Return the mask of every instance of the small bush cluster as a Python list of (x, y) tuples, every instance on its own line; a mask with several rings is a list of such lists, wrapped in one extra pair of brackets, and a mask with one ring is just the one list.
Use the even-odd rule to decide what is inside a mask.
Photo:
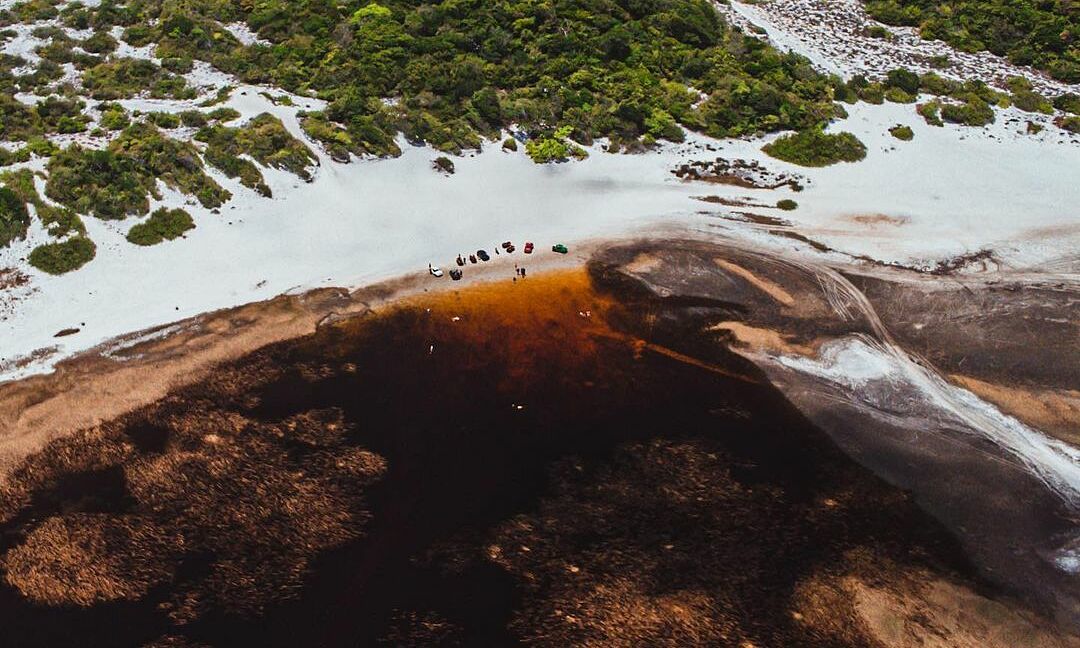
[(903, 125), (896, 125), (889, 129), (889, 133), (895, 138), (904, 141), (911, 141), (915, 135), (909, 126)]
[(194, 228), (195, 224), (189, 213), (182, 209), (169, 209), (162, 207), (153, 212), (147, 220), (132, 227), (126, 237), (129, 242), (142, 246), (152, 246), (167, 240), (173, 240), (180, 237), (186, 232)]
[(82, 236), (76, 236), (61, 242), (41, 245), (32, 250), (28, 258), (29, 263), (34, 267), (49, 274), (58, 275), (77, 270), (94, 258), (96, 254), (96, 245), (89, 239)]
[(798, 165), (815, 167), (826, 166), (840, 162), (856, 162), (866, 157), (866, 146), (851, 133), (844, 132), (833, 134), (825, 133), (821, 128), (817, 128), (790, 135), (782, 136), (761, 149), (770, 156)]

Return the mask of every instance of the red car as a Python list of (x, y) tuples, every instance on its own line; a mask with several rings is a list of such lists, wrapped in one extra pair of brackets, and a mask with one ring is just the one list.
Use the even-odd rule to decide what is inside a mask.
[(533, 252), (534, 246), (532, 242), (526, 242), (523, 250), (525, 254), (530, 254)]

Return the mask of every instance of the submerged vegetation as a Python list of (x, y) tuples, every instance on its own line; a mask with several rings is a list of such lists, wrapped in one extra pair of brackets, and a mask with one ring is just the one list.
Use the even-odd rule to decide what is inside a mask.
[(863, 159), (866, 154), (866, 146), (852, 133), (842, 132), (834, 134), (826, 133), (820, 129), (812, 129), (798, 133), (783, 136), (764, 146), (762, 150), (771, 156), (797, 165), (815, 167), (826, 166), (841, 162), (855, 162)]

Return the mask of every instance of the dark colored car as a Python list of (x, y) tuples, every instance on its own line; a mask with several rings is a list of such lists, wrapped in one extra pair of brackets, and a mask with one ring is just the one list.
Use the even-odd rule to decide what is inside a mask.
[(456, 264), (459, 266), (464, 266), (465, 264), (465, 259), (459, 254), (456, 259)]
[(534, 248), (534, 244), (531, 242), (526, 242), (523, 251), (526, 254), (530, 254), (533, 252)]
[(490, 260), (490, 257), (486, 251), (482, 250), (477, 250), (476, 256), (481, 260), (486, 262)]
[(451, 269), (449, 274), (452, 280), (457, 281), (461, 280), (463, 273), (460, 269)]
[(475, 255), (469, 255), (469, 259), (470, 263), (476, 264), (477, 263), (477, 259)]
[(552, 246), (552, 251), (557, 253), (564, 254), (568, 254), (568, 249), (566, 245), (560, 243)]
[(510, 241), (506, 241), (501, 244), (501, 246), (504, 250), (508, 250), (512, 247), (512, 243)]

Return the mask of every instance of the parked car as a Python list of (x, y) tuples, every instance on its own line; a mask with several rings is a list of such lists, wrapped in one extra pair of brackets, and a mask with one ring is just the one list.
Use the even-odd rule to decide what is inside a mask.
[(432, 276), (437, 277), (442, 277), (444, 273), (438, 266), (433, 266), (429, 265), (429, 272)]
[(451, 279), (455, 281), (459, 281), (463, 276), (463, 272), (459, 269), (450, 269), (450, 275)]
[(477, 250), (476, 256), (481, 260), (486, 262), (490, 260), (490, 257), (486, 251), (482, 250)]
[(568, 254), (568, 249), (566, 245), (560, 243), (552, 246), (552, 251), (557, 253), (564, 254)]
[(515, 246), (511, 245), (506, 249), (507, 254), (512, 253), (516, 250)]
[(475, 264), (477, 263), (477, 257), (474, 255), (469, 255), (469, 259), (470, 263)]
[(456, 259), (456, 264), (459, 266), (464, 266), (465, 264), (465, 259), (459, 254)]
[(501, 244), (502, 249), (509, 250), (512, 246), (512, 242), (510, 241), (506, 241)]
[(524, 246), (523, 252), (526, 254), (530, 254), (533, 252), (534, 248), (534, 244), (531, 242), (526, 242)]

